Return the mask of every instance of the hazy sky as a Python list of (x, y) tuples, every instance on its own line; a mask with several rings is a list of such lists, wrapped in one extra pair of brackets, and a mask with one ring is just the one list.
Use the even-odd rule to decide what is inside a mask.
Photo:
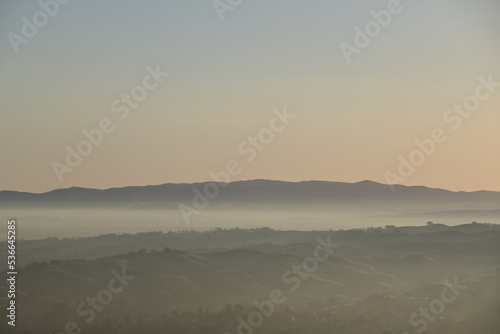
[[(422, 185), (458, 190), (500, 190), (500, 88), (456, 129), (442, 119), (446, 110), (475, 92), (479, 77), (491, 75), (500, 83), (499, 6), (496, 0), (401, 1), (402, 11), (348, 64), (338, 45), (343, 42), (353, 44), (355, 26), (363, 28), (372, 18), (369, 11), (387, 8), (388, 1), (283, 1), (245, 0), (220, 20), (211, 1), (72, 1), (64, 5), (15, 53), (8, 36), (12, 33), (22, 36), (23, 16), (30, 22), (41, 8), (37, 1), (1, 1), (0, 6), (0, 189), (39, 192), (70, 186), (105, 188), (118, 186), (207, 181), (210, 173), (225, 169), (228, 161), (240, 161), (241, 171), (230, 180), (254, 179), (358, 181), (368, 179), (385, 183), (385, 171), (397, 174), (400, 155), (407, 158), (416, 147), (415, 140), (429, 138), (434, 128), (442, 128), (447, 139), (403, 182), (408, 185)], [(51, 164), (55, 161), (66, 165), (66, 145), (75, 148), (85, 137), (81, 130), (97, 128), (104, 117), (110, 119), (114, 128), (88, 156), (59, 182)], [(274, 108), (281, 110), (285, 107), (297, 117), (249, 163), (238, 151), (239, 144), (269, 125)], [(170, 75), (123, 119), (111, 109), (112, 102), (142, 83), (148, 66), (154, 69), (157, 65)]]

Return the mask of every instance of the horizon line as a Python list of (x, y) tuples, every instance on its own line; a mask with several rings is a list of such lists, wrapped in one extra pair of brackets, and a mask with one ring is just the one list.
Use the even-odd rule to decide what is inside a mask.
[(199, 185), (213, 182), (217, 183), (230, 184), (244, 182), (251, 182), (260, 181), (271, 182), (294, 183), (296, 184), (301, 183), (312, 182), (333, 183), (352, 184), (367, 183), (367, 182), (389, 187), (423, 188), (434, 190), (441, 190), (456, 193), (473, 193), (484, 192), (499, 193), (500, 191), (483, 189), (470, 191), (460, 190), (452, 190), (444, 188), (434, 187), (422, 185), (388, 184), (366, 179), (359, 181), (350, 182), (346, 181), (316, 180), (315, 179), (296, 181), (290, 181), (274, 179), (266, 179), (259, 178), (255, 179), (238, 180), (227, 182), (218, 182), (213, 180), (194, 182), (169, 182), (157, 184), (135, 185), (118, 186), (106, 188), (93, 188), (89, 187), (73, 186), (62, 188), (54, 188), (54, 189), (42, 192), (34, 192), (13, 190), (5, 189), (0, 191), (0, 192), (12, 192), (19, 193), (40, 195), (49, 193), (60, 190), (67, 190), (77, 188), (77, 189), (98, 190), (103, 191), (117, 189), (160, 186), (169, 185)]

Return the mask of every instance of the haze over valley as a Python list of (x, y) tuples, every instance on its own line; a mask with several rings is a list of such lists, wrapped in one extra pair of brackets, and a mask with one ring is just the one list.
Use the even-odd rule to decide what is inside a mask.
[(0, 213), (7, 215), (14, 207), (18, 213), (20, 238), (31, 239), (54, 237), (94, 236), (109, 233), (131, 233), (155, 231), (210, 230), (217, 228), (246, 228), (269, 227), (275, 229), (309, 230), (363, 228), (372, 226), (381, 227), (388, 225), (406, 226), (423, 224), (429, 221), (452, 225), (464, 224), (474, 221), (500, 224), (500, 192), (454, 192), (423, 187), (395, 186), (393, 192), (390, 186), (369, 181), (354, 183), (311, 181), (297, 183), (267, 180), (255, 180), (221, 184), (219, 194), (213, 199), (205, 194), (207, 183), (185, 184), (168, 184), (153, 186), (117, 188), (103, 190), (79, 188), (61, 189), (39, 194), (0, 191)]

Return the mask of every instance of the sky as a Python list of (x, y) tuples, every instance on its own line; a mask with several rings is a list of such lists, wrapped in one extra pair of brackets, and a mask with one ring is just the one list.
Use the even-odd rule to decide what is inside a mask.
[[(227, 170), (229, 161), (238, 163), (229, 180), (270, 179), (291, 181), (318, 180), (354, 182), (365, 180), (442, 188), (458, 191), (500, 190), (500, 86), (493, 90), (465, 117), (447, 110), (457, 104), (472, 100), (482, 77), (500, 83), (499, 4), (493, 0), (401, 1), (396, 12), (368, 37), (369, 45), (355, 44), (356, 28), (376, 27), (372, 12), (386, 11), (392, 1), (300, 1), (296, 0), (210, 1), (73, 1), (55, 6), (53, 0), (0, 2), (0, 190), (43, 192), (73, 186), (96, 188), (209, 181), (214, 173)], [(93, 145), (82, 133), (100, 128)], [(141, 101), (124, 102), (123, 96), (142, 92)], [(358, 47), (348, 60), (340, 45)], [(67, 163), (68, 147), (81, 157)], [(272, 120), (286, 112), (292, 116), (285, 120)], [(423, 150), (416, 144), (430, 142)], [(39, 13), (45, 6), (51, 15)], [(482, 97), (490, 91), (482, 87)], [(258, 139), (252, 144), (249, 135)]]

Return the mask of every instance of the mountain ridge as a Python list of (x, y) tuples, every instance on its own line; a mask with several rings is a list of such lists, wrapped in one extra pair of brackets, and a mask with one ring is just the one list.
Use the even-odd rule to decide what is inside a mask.
[[(225, 183), (218, 183), (219, 193), (218, 197), (228, 197), (227, 199), (253, 200), (257, 197), (289, 198), (293, 195), (300, 197), (328, 197), (361, 199), (365, 197), (378, 197), (383, 194), (385, 198), (396, 198), (413, 193), (412, 197), (433, 196), (458, 198), (463, 197), (495, 197), (500, 202), (500, 192), (482, 190), (469, 192), (419, 186), (394, 185), (394, 192), (388, 185), (369, 180), (354, 182), (322, 181), (314, 180), (293, 182), (276, 180), (255, 179)], [(23, 192), (8, 190), (0, 191), (0, 201), (12, 202), (21, 201), (86, 201), (158, 201), (170, 200), (177, 201), (185, 201), (194, 196), (193, 191), (196, 188), (203, 192), (203, 188), (216, 182), (199, 182), (195, 183), (166, 183), (158, 185), (134, 186), (116, 187), (104, 189), (77, 187), (62, 188), (40, 193)], [(225, 196), (224, 193), (231, 193), (230, 196)]]

